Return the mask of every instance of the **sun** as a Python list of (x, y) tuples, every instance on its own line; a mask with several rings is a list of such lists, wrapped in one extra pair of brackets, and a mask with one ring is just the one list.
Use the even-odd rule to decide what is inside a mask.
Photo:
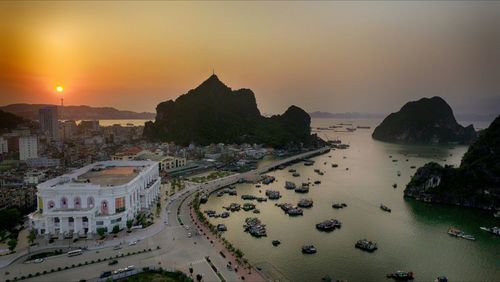
[(57, 86), (56, 89), (56, 90), (58, 93), (62, 93), (64, 90), (65, 89), (61, 86)]

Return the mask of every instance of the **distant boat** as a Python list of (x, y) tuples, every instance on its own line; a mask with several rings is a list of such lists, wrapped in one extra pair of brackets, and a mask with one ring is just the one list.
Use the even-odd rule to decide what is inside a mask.
[(391, 212), (391, 209), (388, 207), (382, 204), (380, 205), (380, 209), (382, 209), (382, 210), (387, 212)]

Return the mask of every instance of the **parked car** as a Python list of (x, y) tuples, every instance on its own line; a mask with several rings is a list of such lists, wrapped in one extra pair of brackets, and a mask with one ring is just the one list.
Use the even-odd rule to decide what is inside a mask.
[(137, 244), (137, 241), (131, 241), (129, 244), (129, 246), (132, 246)]
[(109, 266), (114, 265), (118, 264), (118, 261), (117, 260), (113, 260), (109, 262), (108, 265), (111, 265)]
[(35, 263), (41, 263), (45, 260), (42, 258), (37, 258), (39, 259), (35, 259), (34, 262)]

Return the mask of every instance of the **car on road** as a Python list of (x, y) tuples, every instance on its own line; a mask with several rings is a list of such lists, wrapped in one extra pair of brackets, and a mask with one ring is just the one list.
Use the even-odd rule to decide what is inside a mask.
[(185, 225), (185, 229), (188, 230), (189, 230), (190, 227), (187, 225)]
[(191, 238), (192, 237), (192, 233), (190, 231), (188, 234), (188, 238)]
[(39, 259), (35, 259), (34, 262), (35, 263), (41, 263), (45, 260), (42, 258), (37, 258)]
[(118, 250), (122, 249), (122, 246), (118, 245), (117, 245), (113, 247), (113, 250)]
[(107, 271), (103, 272), (100, 276), (100, 278), (104, 278), (108, 277), (112, 275), (112, 272), (110, 271)]
[(117, 260), (113, 260), (109, 262), (108, 265), (111, 265), (109, 266), (114, 265), (118, 264), (118, 261)]
[(137, 244), (137, 241), (131, 241), (129, 244), (129, 246), (132, 246)]

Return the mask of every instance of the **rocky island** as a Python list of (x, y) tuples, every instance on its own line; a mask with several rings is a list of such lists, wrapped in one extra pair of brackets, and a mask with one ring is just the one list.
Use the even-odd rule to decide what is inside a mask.
[(408, 184), (404, 192), (405, 197), (414, 198), (428, 202), (451, 204), (469, 207), (487, 209), (500, 209), (500, 117), (499, 115), (488, 128), (482, 131), (477, 141), (473, 143), (465, 154), (461, 162), (460, 167), (456, 168), (449, 166), (442, 166), (433, 162), (427, 164), (419, 168)]
[(213, 143), (256, 143), (276, 147), (303, 145), (308, 147), (320, 144), (322, 140), (315, 135), (311, 135), (310, 126), (310, 115), (297, 106), (290, 106), (283, 114), (270, 117), (263, 117), (258, 109), (254, 93), (249, 89), (233, 90), (220, 81), (214, 73), (199, 86), (174, 100), (170, 100), (160, 103), (156, 108), (157, 113), (155, 121), (145, 123), (144, 136), (150, 140), (165, 141), (171, 141), (181, 145), (186, 145), (193, 143), (200, 145), (205, 145)]
[(451, 108), (441, 97), (433, 97), (431, 98), (423, 98), (417, 101), (408, 102), (397, 113), (392, 113), (384, 119), (382, 123), (376, 127), (372, 135), (373, 138), (380, 141), (397, 143), (418, 144), (431, 144), (440, 143), (445, 144), (450, 143), (467, 144), (471, 143), (478, 137), (472, 125), (464, 127), (457, 123)]

